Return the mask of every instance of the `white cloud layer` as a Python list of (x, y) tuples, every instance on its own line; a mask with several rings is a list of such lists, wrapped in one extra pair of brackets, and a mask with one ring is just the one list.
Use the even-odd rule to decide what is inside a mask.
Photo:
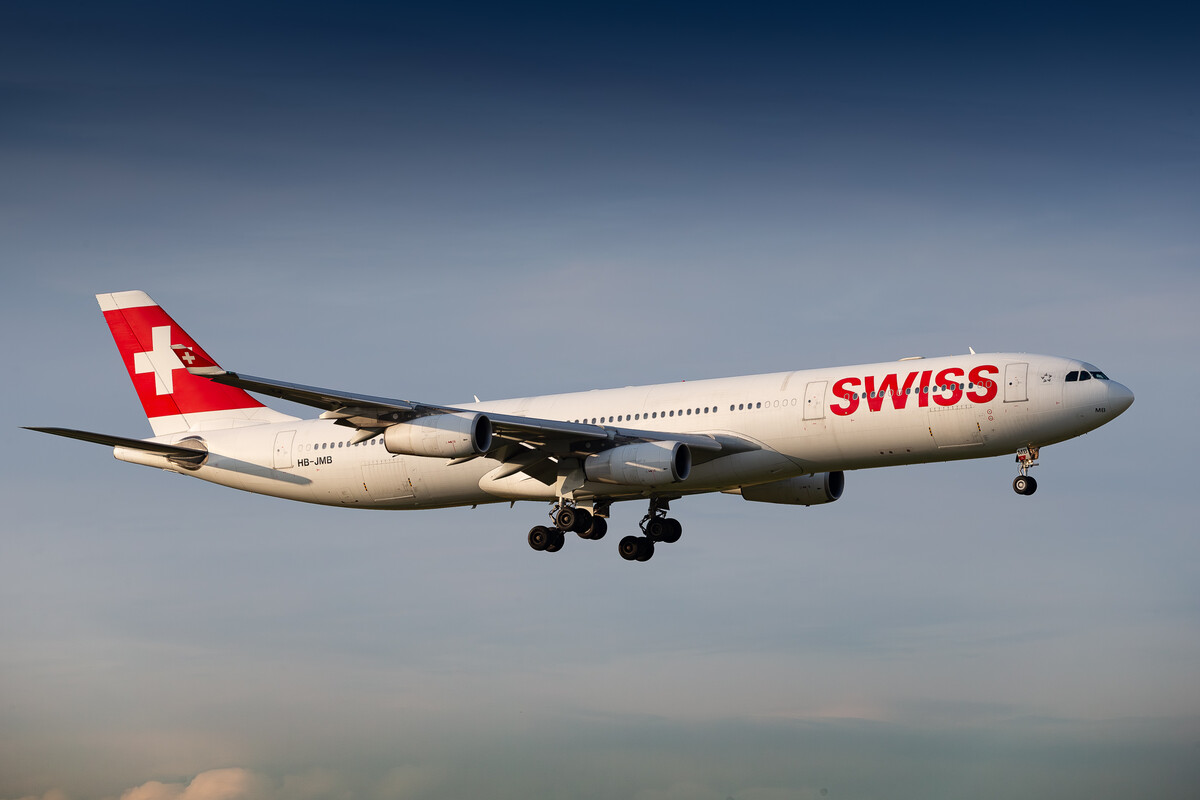
[(267, 780), (246, 769), (238, 768), (225, 768), (211, 770), (201, 773), (186, 784), (151, 781), (122, 793), (119, 800), (272, 800), (279, 795), (271, 789)]

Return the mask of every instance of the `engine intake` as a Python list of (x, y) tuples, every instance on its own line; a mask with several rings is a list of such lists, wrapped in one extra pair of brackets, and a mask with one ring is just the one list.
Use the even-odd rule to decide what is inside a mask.
[(796, 477), (760, 485), (742, 487), (740, 494), (748, 501), (799, 505), (807, 506), (832, 502), (840, 498), (845, 486), (845, 480), (843, 471), (837, 471)]
[(656, 486), (686, 480), (691, 472), (691, 451), (685, 444), (678, 442), (649, 442), (621, 446), (589, 456), (584, 462), (584, 470), (587, 480), (609, 484), (648, 486)]
[(465, 412), (461, 413), (433, 415), (418, 418), (410, 422), (396, 424), (385, 429), (383, 436), (384, 446), (387, 451), (394, 454), (446, 458), (457, 458), (485, 453), (491, 448), (492, 428), (489, 418), (482, 414)]

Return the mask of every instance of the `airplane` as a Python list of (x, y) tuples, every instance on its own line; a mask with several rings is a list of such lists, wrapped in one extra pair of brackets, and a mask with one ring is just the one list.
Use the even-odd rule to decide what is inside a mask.
[[(97, 299), (154, 434), (143, 440), (51, 426), (28, 429), (111, 446), (116, 458), (255, 493), (316, 504), (372, 509), (427, 509), (523, 501), (549, 503), (550, 525), (534, 525), (526, 539), (535, 551), (557, 552), (571, 531), (587, 541), (604, 538), (613, 502), (649, 501), (639, 534), (622, 537), (617, 550), (626, 561), (648, 562), (658, 544), (676, 543), (682, 535), (682, 523), (668, 515), (671, 502), (696, 493), (725, 492), (749, 501), (807, 506), (837, 501), (844, 492), (845, 471), (1015, 454), (1018, 470), (1012, 489), (1031, 496), (1038, 485), (1029, 473), (1044, 446), (1072, 439), (1107, 423), (1132, 406), (1134, 394), (1091, 364), (1071, 358), (1015, 353), (970, 354), (611, 389), (451, 405), (368, 396), (225, 371), (144, 291), (98, 293)], [(318, 417), (304, 420), (267, 407), (250, 392), (321, 409)]]

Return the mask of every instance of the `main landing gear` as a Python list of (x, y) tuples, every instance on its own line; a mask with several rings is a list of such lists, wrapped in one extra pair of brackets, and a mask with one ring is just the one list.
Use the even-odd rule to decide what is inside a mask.
[(1020, 475), (1013, 480), (1013, 488), (1016, 493), (1023, 495), (1031, 495), (1037, 490), (1037, 481), (1028, 474), (1029, 469), (1038, 465), (1037, 460), (1039, 452), (1038, 448), (1031, 446), (1021, 448), (1017, 451), (1016, 460), (1019, 466)]
[[(560, 502), (551, 509), (552, 526), (535, 526), (528, 534), (528, 543), (535, 551), (556, 552), (563, 547), (567, 532), (575, 532), (581, 539), (600, 540), (607, 532), (607, 520), (599, 514), (607, 514), (608, 506), (597, 504), (596, 514), (566, 502)], [(648, 561), (654, 554), (655, 542), (674, 543), (680, 539), (683, 527), (677, 520), (667, 517), (668, 501), (655, 498), (650, 500), (650, 508), (640, 525), (643, 536), (626, 536), (619, 542), (618, 551), (622, 558), (631, 561)]]
[(647, 561), (654, 555), (656, 542), (672, 544), (681, 539), (682, 527), (678, 520), (665, 516), (670, 504), (666, 500), (651, 498), (648, 513), (639, 524), (644, 536), (625, 536), (619, 544), (618, 551), (622, 558), (629, 561)]
[(586, 510), (567, 503), (561, 503), (554, 506), (551, 512), (552, 527), (538, 525), (531, 529), (528, 535), (528, 542), (535, 551), (556, 552), (562, 548), (565, 542), (565, 533), (574, 532), (582, 539), (600, 540), (607, 532), (607, 520)]

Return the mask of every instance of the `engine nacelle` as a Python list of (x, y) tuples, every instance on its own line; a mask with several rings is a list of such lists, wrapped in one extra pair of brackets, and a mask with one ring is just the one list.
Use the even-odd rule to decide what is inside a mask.
[(760, 485), (742, 487), (740, 493), (747, 501), (801, 505), (806, 506), (836, 501), (843, 493), (845, 482), (844, 473), (840, 471), (795, 477)]
[(383, 436), (384, 446), (387, 451), (394, 454), (446, 458), (457, 458), (486, 453), (491, 446), (492, 430), (490, 419), (481, 413), (460, 413), (431, 415), (418, 418), (410, 422), (396, 424), (385, 429)]
[(608, 484), (655, 486), (686, 480), (691, 471), (691, 459), (690, 448), (679, 442), (648, 442), (621, 446), (589, 456), (584, 462), (584, 472), (588, 480)]

